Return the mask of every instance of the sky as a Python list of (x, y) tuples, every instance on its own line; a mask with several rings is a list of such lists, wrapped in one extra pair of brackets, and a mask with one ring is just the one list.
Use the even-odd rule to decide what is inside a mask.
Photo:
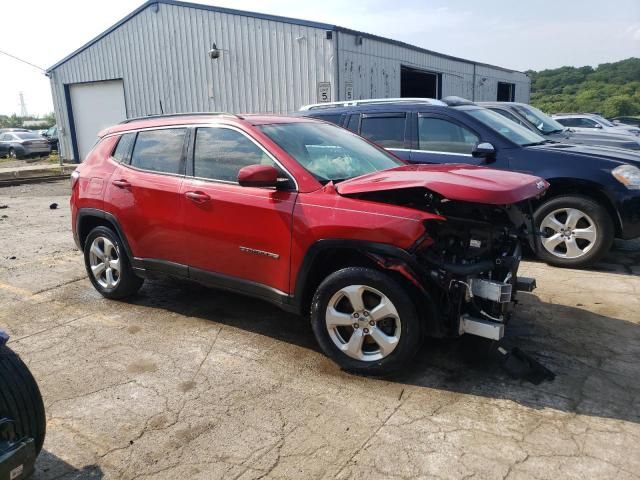
[[(352, 1), (338, 0), (307, 1), (300, 0), (200, 0), (201, 3), (317, 21), (354, 29), (402, 41), (443, 53), (518, 70), (553, 68), (566, 65), (581, 66), (610, 62), (640, 55), (640, 0), (542, 0), (530, 1), (498, 0), (387, 0)], [(19, 0), (3, 2), (2, 11), (3, 24), (0, 36), (0, 51), (9, 53), (46, 69), (105, 30), (142, 4), (142, 0), (92, 0), (70, 1)], [(43, 72), (0, 53), (0, 114), (20, 113), (19, 93), (23, 92), (28, 113), (40, 115), (53, 111), (49, 83)]]

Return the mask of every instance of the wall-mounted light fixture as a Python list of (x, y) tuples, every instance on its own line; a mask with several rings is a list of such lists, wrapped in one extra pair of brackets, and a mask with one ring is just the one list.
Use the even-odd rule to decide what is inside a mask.
[(208, 52), (209, 57), (211, 60), (215, 60), (219, 58), (221, 54), (221, 50), (217, 48), (215, 41), (212, 45), (212, 47)]

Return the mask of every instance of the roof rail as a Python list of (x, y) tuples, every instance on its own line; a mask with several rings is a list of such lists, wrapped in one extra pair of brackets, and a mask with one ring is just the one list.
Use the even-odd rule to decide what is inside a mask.
[(300, 108), (300, 111), (304, 111), (317, 109), (353, 106), (392, 103), (396, 103), (400, 102), (405, 103), (420, 103), (437, 106), (446, 106), (446, 104), (440, 100), (429, 98), (418, 98), (405, 97), (401, 98), (388, 98), (370, 99), (346, 101), (330, 102), (306, 105)]
[(190, 113), (187, 112), (183, 113), (161, 114), (156, 114), (138, 117), (129, 118), (122, 121), (118, 124), (126, 124), (135, 121), (151, 119), (169, 118), (176, 117), (203, 116), (232, 116), (237, 118), (242, 119), (242, 117), (238, 115), (230, 113), (224, 112), (192, 112)]
[(446, 105), (451, 106), (474, 105), (475, 105), (475, 103), (469, 100), (462, 97), (456, 96), (448, 96), (444, 98), (443, 97), (443, 101)]

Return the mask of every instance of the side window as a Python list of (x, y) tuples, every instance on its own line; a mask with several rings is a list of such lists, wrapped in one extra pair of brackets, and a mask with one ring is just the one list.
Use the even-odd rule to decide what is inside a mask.
[(358, 133), (358, 131), (360, 116), (359, 114), (352, 114), (349, 119), (347, 126), (347, 129), (355, 133)]
[(558, 122), (567, 127), (576, 127), (580, 126), (578, 121), (576, 120), (578, 119), (570, 118), (560, 118), (562, 119), (557, 119)]
[(120, 163), (128, 164), (130, 160), (131, 149), (135, 140), (135, 133), (128, 133), (121, 136), (113, 152), (112, 157)]
[(1, 135), (0, 136), (0, 141), (6, 141), (8, 140), (8, 136), (7, 134), (3, 134)]
[(182, 173), (182, 158), (184, 141), (186, 130), (182, 128), (168, 129), (145, 131), (138, 132), (131, 160), (131, 165), (135, 167), (147, 170), (176, 174)]
[(394, 114), (388, 115), (363, 115), (361, 122), (361, 135), (371, 141), (385, 148), (404, 148), (405, 115)]
[(596, 128), (597, 122), (587, 118), (580, 118), (579, 121), (579, 126), (585, 128)]
[(521, 125), (524, 124), (516, 116), (509, 112), (505, 110), (501, 109), (490, 109), (510, 120)]
[(333, 123), (334, 124), (340, 126), (341, 124), (341, 119), (342, 115), (340, 114), (336, 114), (338, 115), (320, 115), (316, 116), (317, 119)]
[(479, 141), (479, 138), (471, 131), (457, 124), (450, 121), (438, 118), (424, 117), (419, 117), (419, 149), (438, 152), (444, 152), (462, 154), (471, 154), (474, 147)]
[(197, 128), (194, 156), (194, 176), (203, 178), (233, 182), (237, 182), (238, 173), (240, 169), (246, 166), (258, 164), (274, 166), (278, 168), (276, 163), (260, 148), (246, 136), (234, 130), (226, 128)]

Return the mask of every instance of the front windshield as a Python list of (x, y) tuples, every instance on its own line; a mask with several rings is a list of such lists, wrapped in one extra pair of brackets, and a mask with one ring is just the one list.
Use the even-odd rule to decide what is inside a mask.
[(543, 133), (546, 134), (554, 132), (562, 131), (567, 128), (535, 107), (529, 106), (514, 105), (514, 108), (520, 113), (539, 130)]
[(384, 151), (373, 146), (355, 134), (336, 126), (322, 123), (300, 122), (263, 125), (258, 128), (296, 160), (317, 179), (324, 184), (330, 181), (340, 181), (370, 173), (400, 166), (405, 164)]
[(487, 126), (518, 145), (523, 146), (539, 144), (546, 141), (543, 137), (491, 110), (483, 108), (467, 109), (464, 111)]

